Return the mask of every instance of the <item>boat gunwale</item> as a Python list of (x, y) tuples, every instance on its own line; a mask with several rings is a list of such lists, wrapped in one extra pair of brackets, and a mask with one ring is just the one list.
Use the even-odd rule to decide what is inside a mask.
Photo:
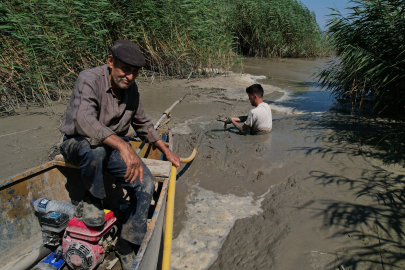
[(8, 186), (9, 185), (14, 184), (19, 181), (25, 179), (23, 178), (31, 177), (34, 175), (53, 168), (54, 167), (58, 166), (71, 168), (75, 168), (77, 169), (78, 167), (67, 162), (61, 161), (53, 160), (48, 162), (27, 170), (23, 172), (10, 177), (4, 179), (0, 181), (0, 189), (2, 189)]
[(155, 232), (156, 226), (157, 221), (161, 214), (165, 215), (165, 213), (161, 211), (164, 205), (166, 204), (167, 192), (170, 178), (166, 178), (163, 183), (162, 189), (155, 209), (150, 223), (147, 230), (140, 248), (137, 254), (134, 262), (132, 266), (132, 269), (137, 270), (140, 266), (144, 257), (146, 251), (154, 232)]

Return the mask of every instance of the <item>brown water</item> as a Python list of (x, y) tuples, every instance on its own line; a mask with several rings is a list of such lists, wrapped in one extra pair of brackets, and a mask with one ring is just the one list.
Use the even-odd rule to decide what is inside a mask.
[[(339, 269), (340, 265), (346, 269), (376, 269), (379, 254), (371, 250), (378, 241), (369, 239), (365, 242), (363, 237), (349, 238), (353, 231), (361, 235), (373, 234), (367, 223), (358, 222), (352, 223), (352, 216), (339, 215), (352, 207), (355, 216), (357, 209), (375, 204), (375, 196), (357, 196), (356, 191), (369, 180), (362, 175), (377, 174), (373, 161), (358, 153), (358, 146), (347, 142), (337, 134), (327, 125), (341, 116), (328, 112), (334, 101), (327, 92), (321, 91), (312, 74), (325, 65), (326, 60), (283, 59), (279, 60), (243, 59), (244, 73), (253, 75), (236, 76), (232, 75), (191, 82), (195, 87), (186, 107), (177, 107), (177, 113), (189, 112), (190, 117), (182, 119), (175, 127), (176, 152), (186, 157), (194, 145), (199, 145), (198, 153), (194, 161), (181, 174), (176, 186), (176, 196), (173, 249), (172, 254), (172, 269), (272, 269)], [(251, 108), (246, 97), (245, 88), (256, 82), (262, 83), (265, 93), (265, 99), (280, 116), (273, 119), (273, 129), (270, 134), (257, 136), (241, 136), (231, 127), (224, 131), (222, 124), (213, 120), (216, 114), (221, 113), (229, 116), (246, 114)], [(360, 253), (369, 254), (359, 259)], [(199, 144), (199, 133), (203, 137)]]
[(296, 84), (308, 82), (312, 83), (316, 81), (314, 75), (321, 67), (325, 66), (327, 60), (325, 59), (310, 60), (304, 59), (273, 59), (251, 58), (243, 58), (243, 68), (245, 73), (256, 75), (263, 75), (267, 77), (269, 84), (283, 88), (288, 88), (294, 91), (301, 91), (300, 86)]
[(290, 107), (297, 111), (313, 113), (325, 111), (329, 109), (335, 100), (331, 97), (329, 92), (322, 91), (317, 82), (316, 73), (326, 65), (327, 59), (308, 60), (304, 59), (273, 59), (247, 58), (243, 60), (244, 72), (253, 75), (263, 75), (267, 78), (257, 80), (258, 83), (272, 85), (288, 91), (289, 94), (288, 99), (279, 100), (274, 102), (267, 100), (265, 95), (264, 99), (267, 103), (285, 107)]
[[(191, 117), (176, 124), (174, 130), (177, 140), (176, 151), (185, 156), (189, 153), (194, 145), (199, 144), (198, 154), (193, 162), (181, 175), (176, 187), (176, 196), (172, 269), (206, 269), (212, 264), (212, 269), (233, 269), (238, 263), (239, 257), (234, 254), (243, 255), (243, 250), (234, 251), (232, 247), (245, 245), (262, 249), (267, 246), (267, 242), (260, 241), (276, 234), (285, 234), (285, 226), (275, 227), (267, 222), (285, 223), (284, 217), (270, 218), (265, 222), (261, 220), (250, 223), (248, 217), (267, 216), (260, 205), (269, 201), (265, 199), (272, 190), (288, 181), (302, 180), (302, 171), (307, 170), (308, 164), (307, 152), (301, 149), (316, 149), (322, 143), (315, 139), (320, 134), (310, 126), (312, 122), (320, 115), (316, 113), (328, 111), (333, 102), (328, 93), (321, 91), (312, 75), (317, 69), (325, 64), (324, 60), (313, 61), (292, 59), (283, 60), (243, 59), (245, 74), (253, 74), (240, 76), (236, 75), (193, 81), (193, 96), (187, 97), (188, 104), (181, 104), (176, 110), (177, 114), (188, 112)], [(245, 115), (252, 108), (247, 99), (245, 91), (246, 87), (257, 82), (263, 85), (265, 93), (264, 98), (277, 113), (273, 119), (273, 131), (269, 134), (257, 136), (242, 136), (231, 126), (225, 132), (222, 123), (214, 121), (215, 115), (221, 113), (228, 116)], [(253, 227), (273, 227), (272, 231), (259, 230), (261, 235), (249, 230)], [(249, 263), (238, 269), (265, 269), (255, 267), (255, 263)], [(278, 204), (284, 202), (286, 195), (275, 199)], [(260, 257), (265, 258), (268, 251), (261, 249)], [(232, 233), (235, 228), (243, 232), (243, 237), (239, 234)], [(225, 100), (225, 104), (217, 103), (219, 97)], [(251, 254), (245, 258), (253, 260), (255, 256)], [(273, 258), (268, 256), (265, 260), (269, 263)], [(218, 95), (217, 89), (221, 89), (223, 96)], [(286, 245), (297, 245), (294, 240)], [(201, 133), (201, 142), (197, 141)], [(224, 247), (225, 237), (227, 243)]]

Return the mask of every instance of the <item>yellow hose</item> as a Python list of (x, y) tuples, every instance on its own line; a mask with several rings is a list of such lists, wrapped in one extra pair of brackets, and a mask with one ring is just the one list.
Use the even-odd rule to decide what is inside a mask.
[[(163, 257), (162, 266), (162, 270), (170, 270), (170, 265), (171, 251), (172, 243), (173, 223), (174, 205), (175, 191), (177, 172), (176, 166), (172, 166), (171, 171), (168, 190), (167, 204), (166, 215), (165, 227), (164, 244)], [(193, 160), (197, 152), (197, 147), (195, 147), (191, 155), (187, 158), (180, 158), (180, 163), (187, 163)]]
[(180, 158), (180, 162), (183, 163), (188, 163), (193, 160), (197, 152), (197, 148), (196, 146), (193, 150), (192, 154), (187, 158)]
[(172, 166), (171, 171), (171, 176), (169, 182), (168, 195), (167, 199), (166, 220), (165, 225), (164, 246), (162, 266), (162, 270), (169, 270), (170, 268), (171, 249), (172, 243), (173, 224), (174, 202), (175, 191), (176, 179), (177, 170), (175, 166)]

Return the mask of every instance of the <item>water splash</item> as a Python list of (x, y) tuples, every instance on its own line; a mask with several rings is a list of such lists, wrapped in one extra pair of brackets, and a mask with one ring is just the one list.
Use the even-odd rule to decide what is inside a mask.
[(244, 197), (239, 197), (232, 194), (222, 195), (195, 186), (188, 198), (187, 207), (187, 220), (183, 230), (182, 230), (177, 238), (173, 241), (171, 262), (171, 269), (196, 269), (194, 270), (206, 269), (216, 260), (219, 251), (227, 235), (228, 235), (236, 220), (252, 216), (262, 212), (261, 205), (263, 198), (255, 201), (251, 195)]

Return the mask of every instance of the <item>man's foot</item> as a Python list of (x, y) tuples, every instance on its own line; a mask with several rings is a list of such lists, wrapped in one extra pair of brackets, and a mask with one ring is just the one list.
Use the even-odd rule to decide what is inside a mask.
[(223, 116), (219, 115), (216, 120), (219, 121), (224, 122), (226, 124), (231, 124), (232, 122), (231, 118), (226, 116)]
[(138, 251), (139, 247), (138, 245), (134, 245), (125, 240), (121, 238), (119, 238), (115, 246), (116, 252), (116, 254), (120, 261), (122, 270), (130, 270), (135, 260), (137, 251)]
[(76, 206), (75, 211), (75, 216), (81, 219), (85, 224), (86, 225), (92, 227), (98, 227), (104, 225), (105, 221), (105, 214), (101, 204), (92, 204), (85, 202), (82, 201)]

